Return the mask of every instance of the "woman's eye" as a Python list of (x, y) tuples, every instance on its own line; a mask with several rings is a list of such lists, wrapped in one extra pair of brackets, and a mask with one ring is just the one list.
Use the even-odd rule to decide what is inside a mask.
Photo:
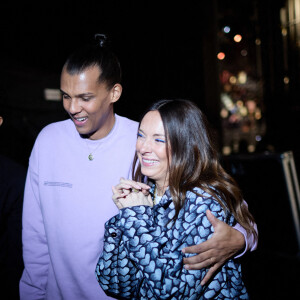
[(90, 100), (92, 98), (87, 98), (83, 97), (82, 100), (86, 102)]
[(137, 137), (143, 137), (143, 136), (140, 132), (139, 134), (138, 132)]
[(165, 143), (165, 140), (159, 139), (155, 139), (155, 141), (163, 143)]

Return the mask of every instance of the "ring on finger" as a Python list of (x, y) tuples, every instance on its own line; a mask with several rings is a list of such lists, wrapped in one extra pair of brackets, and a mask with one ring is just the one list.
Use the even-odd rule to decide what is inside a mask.
[(132, 188), (132, 192), (138, 193), (140, 191), (138, 189)]

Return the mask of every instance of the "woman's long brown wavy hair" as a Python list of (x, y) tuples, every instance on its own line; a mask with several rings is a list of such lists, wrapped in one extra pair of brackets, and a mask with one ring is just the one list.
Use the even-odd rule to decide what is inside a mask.
[[(253, 233), (256, 237), (256, 232), (253, 227), (254, 219), (243, 200), (241, 192), (235, 181), (222, 167), (219, 162), (218, 155), (213, 143), (206, 117), (196, 105), (192, 101), (177, 99), (179, 100), (161, 100), (155, 103), (149, 108), (145, 114), (150, 111), (159, 111), (164, 126), (167, 148), (170, 148), (171, 157), (169, 165), (169, 188), (175, 207), (175, 215), (173, 220), (177, 219), (180, 209), (183, 207), (187, 192), (192, 190), (197, 186), (214, 197), (226, 211), (227, 209), (232, 213), (239, 224), (244, 227), (248, 234)], [(135, 171), (133, 171), (133, 178), (137, 181), (143, 181), (143, 176), (140, 164), (136, 154), (134, 160)], [(167, 154), (169, 157), (169, 150)]]

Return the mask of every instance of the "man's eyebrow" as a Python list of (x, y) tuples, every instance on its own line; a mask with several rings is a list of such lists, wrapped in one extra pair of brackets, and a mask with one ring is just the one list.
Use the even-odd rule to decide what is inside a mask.
[[(81, 97), (93, 95), (93, 93), (89, 92), (85, 92), (87, 93), (84, 93), (80, 94), (74, 96), (76, 97)], [(69, 96), (68, 93), (65, 92), (61, 89), (60, 88), (61, 93)]]
[(81, 94), (75, 96), (78, 97), (90, 96), (94, 94), (90, 92), (85, 92), (87, 93), (83, 93)]

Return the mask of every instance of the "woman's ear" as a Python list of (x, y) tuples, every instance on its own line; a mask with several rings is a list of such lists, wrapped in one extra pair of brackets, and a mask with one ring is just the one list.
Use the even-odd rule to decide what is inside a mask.
[(114, 85), (111, 90), (112, 95), (111, 99), (111, 103), (114, 103), (118, 101), (121, 96), (122, 92), (122, 85), (118, 83)]
[(0, 116), (0, 127), (2, 125), (3, 121), (3, 117)]

